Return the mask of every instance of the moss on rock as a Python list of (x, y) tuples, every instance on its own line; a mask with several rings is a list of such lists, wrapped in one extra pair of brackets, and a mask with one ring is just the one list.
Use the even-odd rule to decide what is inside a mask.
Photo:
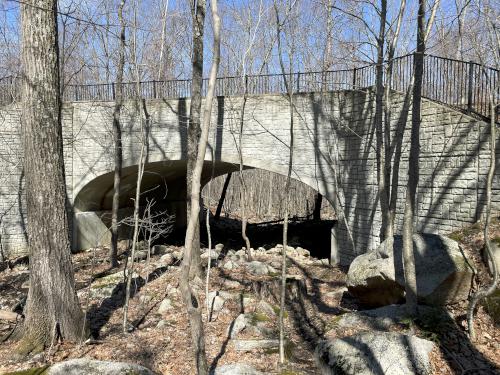
[(45, 375), (47, 374), (50, 367), (51, 366), (47, 365), (42, 367), (31, 368), (26, 370), (4, 373), (4, 375)]

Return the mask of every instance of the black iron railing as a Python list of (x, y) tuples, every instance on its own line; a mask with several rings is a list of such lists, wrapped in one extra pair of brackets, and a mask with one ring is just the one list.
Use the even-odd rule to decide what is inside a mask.
[[(490, 118), (490, 103), (489, 96), (492, 91), (498, 103), (500, 78), (499, 70), (472, 62), (468, 62), (429, 55), (425, 55), (422, 95), (426, 98), (454, 107), (460, 110), (486, 118)], [(375, 85), (376, 75), (376, 65), (372, 64), (360, 68), (329, 71), (286, 74), (286, 76), (295, 93), (365, 89)], [(222, 77), (217, 79), (215, 95), (220, 96), (241, 95), (245, 92), (252, 95), (287, 93), (283, 74), (266, 74), (264, 75), (248, 75), (244, 77)], [(139, 86), (140, 95), (137, 95), (137, 83), (123, 83), (124, 99), (130, 99), (140, 97), (146, 99), (167, 99), (189, 97), (191, 90), (191, 80), (170, 80), (168, 81), (151, 81), (141, 82)], [(64, 88), (63, 100), (68, 101), (111, 101), (115, 99), (115, 83), (104, 84), (68, 85)], [(414, 54), (410, 54), (393, 59), (393, 73), (390, 85), (393, 90), (406, 92), (412, 82)], [(19, 80), (11, 78), (0, 80), (0, 104), (7, 104), (19, 98)], [(203, 93), (206, 93), (208, 79), (203, 81)], [(496, 117), (498, 122), (499, 115), (497, 111)]]

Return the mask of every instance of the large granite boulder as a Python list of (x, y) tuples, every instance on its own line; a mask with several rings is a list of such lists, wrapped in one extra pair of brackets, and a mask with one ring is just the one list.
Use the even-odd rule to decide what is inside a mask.
[(429, 356), (434, 346), (433, 342), (416, 337), (397, 333), (383, 332), (367, 332), (351, 336), (323, 341), (316, 348), (316, 357), (322, 374), (329, 375), (412, 375), (416, 374), (425, 375), (432, 373)]
[(218, 367), (215, 371), (214, 375), (263, 375), (265, 374), (257, 370), (253, 367), (247, 364), (241, 363), (237, 363), (235, 364), (228, 364)]
[[(473, 275), (473, 268), (459, 247), (457, 242), (445, 236), (434, 234), (415, 234), (413, 238), (417, 280), (417, 295), (421, 303), (432, 305), (444, 305), (467, 299), (469, 292)], [(347, 277), (347, 286), (350, 293), (359, 299), (361, 303), (371, 306), (381, 306), (400, 303), (404, 300), (404, 279), (402, 253), (402, 236), (395, 236), (393, 249), (386, 240), (375, 250), (356, 257), (350, 266)]]
[(121, 362), (101, 361), (85, 358), (75, 359), (62, 362), (53, 365), (48, 368), (45, 373), (48, 375), (86, 375), (90, 374), (97, 375), (120, 375), (124, 374), (145, 375), (155, 375), (152, 371), (139, 365)]

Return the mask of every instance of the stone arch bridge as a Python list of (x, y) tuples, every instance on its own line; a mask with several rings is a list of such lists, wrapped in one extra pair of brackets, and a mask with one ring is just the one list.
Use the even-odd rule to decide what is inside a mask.
[[(375, 99), (372, 87), (374, 67), (366, 67), (350, 71), (297, 74), (288, 78), (295, 85), (292, 177), (305, 183), (318, 191), (337, 208), (339, 219), (332, 231), (332, 261), (347, 264), (356, 256), (378, 245), (381, 217), (377, 193), (376, 140), (374, 125)], [(489, 164), (488, 128), (477, 102), (464, 104), (455, 98), (454, 103), (448, 103), (427, 93), (429, 99), (423, 99), (417, 228), (422, 231), (448, 233), (480, 218), (484, 207), (484, 185)], [(67, 193), (72, 215), (74, 248), (88, 247), (106, 241), (106, 226), (113, 195), (113, 138), (112, 133), (113, 85), (67, 87), (62, 116)], [(126, 213), (134, 195), (138, 161), (143, 141), (148, 151), (142, 190), (158, 198), (181, 222), (185, 215), (185, 185), (189, 99), (184, 98), (182, 85), (173, 86), (167, 82), (142, 83), (142, 100), (127, 100), (122, 110), (123, 173), (121, 206)], [(289, 103), (279, 76), (265, 76), (266, 87), (259, 85), (262, 75), (245, 79), (248, 96), (241, 95), (242, 79), (218, 80), (218, 96), (214, 103), (203, 180), (207, 182), (213, 169), (217, 176), (239, 169), (239, 136), (242, 128), (242, 155), (245, 168), (259, 168), (286, 175), (291, 137)], [(15, 102), (0, 107), (0, 210), (2, 249), (4, 257), (26, 251), (24, 189), (20, 140), (20, 108)], [(401, 164), (398, 186), (397, 229), (402, 227), (402, 213), (406, 187), (410, 123), (409, 102), (403, 93), (406, 75), (400, 75), (392, 95), (392, 137), (399, 131), (403, 136), (397, 148), (401, 150)], [(500, 178), (498, 168), (494, 183), (494, 208), (500, 210)], [(141, 123), (145, 125), (147, 136), (142, 139)], [(403, 57), (399, 63), (409, 64)], [(46, 217), (50, 221), (50, 206)]]

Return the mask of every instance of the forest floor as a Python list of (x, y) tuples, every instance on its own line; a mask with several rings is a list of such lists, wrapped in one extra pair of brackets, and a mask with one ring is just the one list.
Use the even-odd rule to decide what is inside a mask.
[[(209, 291), (218, 291), (223, 298), (222, 306), (212, 310), (210, 323), (203, 308), (208, 361), (212, 370), (224, 364), (246, 363), (267, 374), (318, 374), (319, 370), (315, 361), (314, 351), (319, 340), (324, 337), (343, 337), (368, 329), (364, 327), (341, 328), (336, 325), (339, 315), (362, 309), (349, 295), (345, 285), (346, 269), (329, 266), (322, 261), (306, 255), (288, 257), (289, 299), (285, 316), (287, 365), (280, 369), (278, 365), (279, 354), (275, 347), (239, 351), (237, 341), (276, 339), (279, 286), (279, 271), (257, 276), (249, 272), (244, 265), (228, 270), (221, 265), (211, 268)], [(189, 326), (178, 287), (179, 264), (165, 266), (160, 255), (153, 255), (148, 266), (147, 259), (136, 263), (133, 287), (129, 310), (130, 332), (122, 333), (123, 300), (124, 290), (121, 277), (123, 268), (110, 271), (106, 261), (107, 249), (94, 249), (73, 256), (78, 292), (82, 306), (86, 311), (94, 337), (81, 344), (64, 342), (55, 344), (44, 352), (21, 361), (14, 359), (15, 342), (7, 341), (0, 346), (0, 373), (34, 368), (72, 358), (87, 357), (97, 359), (138, 363), (162, 374), (195, 374), (191, 350)], [(394, 330), (408, 332), (435, 342), (437, 347), (430, 356), (434, 374), (496, 374), (500, 367), (500, 329), (480, 305), (475, 319), (478, 341), (473, 345), (466, 336), (466, 302), (447, 307), (453, 322), (443, 325), (434, 320), (402, 321)], [(28, 266), (22, 262), (0, 272), (0, 309), (11, 309), (20, 304), (27, 293), (28, 279)], [(479, 226), (453, 234), (481, 271), (485, 271), (478, 256), (483, 245)], [(274, 267), (280, 263), (279, 248), (273, 247), (267, 252), (256, 252), (254, 258)], [(228, 331), (241, 313), (249, 314), (252, 322), (232, 339)], [(0, 320), (0, 335), (8, 334), (14, 327), (12, 323)], [(492, 237), (500, 237), (500, 225), (497, 220), (492, 226)], [(204, 282), (200, 280), (195, 287), (204, 302)], [(181, 247), (169, 246), (164, 249), (168, 254), (180, 251)], [(481, 276), (480, 282), (486, 282), (488, 278)], [(115, 280), (111, 285), (102, 280)]]

